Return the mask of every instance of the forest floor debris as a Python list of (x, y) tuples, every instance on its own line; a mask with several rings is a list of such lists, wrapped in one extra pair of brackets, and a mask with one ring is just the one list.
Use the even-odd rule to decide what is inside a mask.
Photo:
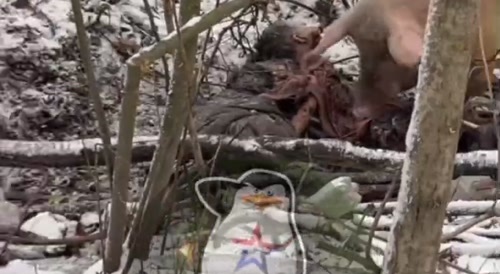
[[(93, 110), (90, 106), (79, 58), (69, 1), (49, 0), (34, 3), (9, 0), (0, 4), (0, 46), (0, 139), (39, 141), (69, 141), (98, 136)], [(27, 166), (23, 168), (2, 167), (2, 178), (12, 186), (2, 213), (9, 212), (9, 216), (22, 216), (22, 206), (35, 197), (39, 201), (28, 207), (29, 214), (20, 228), (23, 233), (30, 233), (31, 237), (12, 238), (8, 247), (10, 256), (33, 260), (29, 263), (13, 259), (0, 272), (30, 274), (34, 269), (30, 264), (40, 264), (39, 274), (81, 273), (99, 258), (99, 239), (102, 239), (99, 210), (103, 211), (110, 196), (104, 167), (98, 167), (92, 170), (86, 167), (50, 168), (46, 167), (34, 169)], [(124, 69), (123, 62), (139, 47), (153, 43), (148, 19), (141, 0), (125, 0), (112, 4), (92, 0), (83, 4), (100, 84), (105, 83), (102, 97), (109, 120), (112, 133), (116, 135)], [(281, 70), (293, 71), (289, 61), (271, 62), (264, 60), (246, 61), (254, 43), (268, 24), (260, 21), (247, 26), (246, 40), (234, 41), (234, 33), (219, 34), (232, 23), (229, 19), (213, 30), (210, 47), (221, 41), (211, 65), (204, 87), (204, 99), (200, 99), (200, 107), (210, 105), (207, 99), (216, 94), (221, 97), (211, 100), (224, 107), (219, 109), (239, 108), (241, 115), (248, 115), (246, 107), (250, 105), (255, 109), (260, 101), (253, 102), (252, 86), (245, 82), (231, 81), (230, 73), (236, 75), (234, 79), (245, 79), (245, 74), (253, 74), (262, 69), (273, 76)], [(293, 122), (278, 129), (273, 124), (243, 133), (257, 136), (272, 129), (288, 138), (305, 133), (305, 120), (321, 130), (310, 130), (309, 136), (324, 137), (351, 137), (353, 120), (341, 104), (318, 105), (329, 95), (323, 91), (310, 92), (302, 90), (296, 94), (279, 93), (280, 89), (276, 88), (278, 104), (294, 96), (302, 102), (297, 111), (306, 115), (287, 117)], [(487, 259), (476, 255), (489, 256), (496, 245), (482, 246), (483, 242), (494, 237), (499, 223), (491, 221), (474, 226), (467, 232), (478, 234), (461, 236), (449, 243), (443, 243), (443, 249), (460, 256), (454, 259), (461, 266), (479, 272), (481, 263), (496, 264), (495, 259)], [(145, 136), (157, 135), (161, 115), (165, 112), (166, 95), (162, 78), (164, 72), (161, 64), (155, 64), (151, 77), (142, 82), (138, 117), (137, 134)], [(410, 113), (406, 111), (398, 117), (390, 116), (365, 132), (371, 141), (363, 145), (401, 150)], [(343, 42), (329, 50), (330, 60), (338, 69), (316, 77), (321, 81), (332, 81), (335, 85), (356, 72), (355, 58), (343, 65), (335, 61), (357, 55), (350, 42)], [(271, 15), (273, 21), (279, 18), (301, 24), (317, 25), (317, 19), (309, 11), (287, 3), (280, 3), (281, 10)], [(170, 234), (168, 267), (160, 251), (161, 237), (155, 237), (155, 252), (149, 264), (150, 269), (173, 269), (177, 262), (173, 258), (182, 236)], [(138, 196), (148, 169), (148, 164), (141, 163), (133, 165), (131, 190), (134, 200)], [(485, 211), (466, 211), (467, 215), (484, 213), (492, 203), (487, 201), (469, 202), (451, 203), (450, 212), (459, 212), (465, 208), (481, 208)], [(336, 117), (311, 117), (314, 109), (331, 110), (332, 105), (338, 110)], [(166, 34), (159, 6), (155, 20), (161, 36)], [(473, 134), (464, 140), (466, 151), (475, 145), (478, 150), (477, 137)], [(379, 235), (384, 235), (391, 220), (390, 215), (379, 222)], [(47, 255), (62, 252), (75, 257), (47, 259)], [(314, 259), (322, 262), (330, 253), (322, 251), (315, 254)], [(449, 223), (450, 230), (463, 223), (463, 219), (457, 218)], [(204, 11), (214, 7), (216, 1), (203, 1)], [(42, 245), (51, 240), (66, 240), (73, 243)], [(6, 226), (8, 232), (20, 225), (11, 219)], [(246, 99), (246, 105), (228, 106), (236, 99)], [(324, 264), (334, 270), (339, 261), (331, 260)], [(233, 125), (228, 133), (241, 132), (241, 125)], [(9, 198), (15, 191), (27, 194), (23, 197)], [(488, 158), (482, 158), (481, 163), (496, 167)], [(246, 96), (240, 92), (231, 93), (246, 86)], [(383, 240), (373, 244), (383, 250)], [(262, 112), (274, 108), (261, 105)], [(484, 152), (473, 152), (479, 160)], [(290, 80), (290, 75), (281, 75), (281, 79)], [(342, 103), (348, 104), (349, 99), (340, 97)], [(458, 159), (467, 165), (467, 156)], [(315, 1), (302, 1), (313, 7)], [(266, 114), (257, 119), (266, 120), (270, 115)], [(372, 205), (361, 205), (359, 209), (364, 210)], [(390, 152), (394, 156), (400, 160), (401, 154)], [(343, 124), (331, 126), (332, 120)], [(212, 58), (212, 52), (208, 51), (206, 58)], [(297, 81), (299, 87), (308, 81)], [(227, 91), (226, 81), (233, 90)], [(263, 92), (253, 85), (253, 91)], [(386, 208), (393, 208), (392, 202)], [(105, 5), (107, 10), (100, 13)]]

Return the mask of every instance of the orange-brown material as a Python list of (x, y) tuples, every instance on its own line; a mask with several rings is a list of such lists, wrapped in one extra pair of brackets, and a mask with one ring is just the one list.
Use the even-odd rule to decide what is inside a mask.
[(261, 194), (258, 194), (254, 195), (247, 195), (243, 197), (243, 201), (245, 202), (254, 204), (256, 206), (261, 209), (274, 205), (279, 205), (283, 203), (282, 199), (278, 197), (273, 196), (269, 196)]
[(301, 135), (305, 133), (308, 128), (315, 111), (317, 110), (318, 103), (315, 97), (309, 97), (307, 101), (301, 106), (297, 113), (292, 119), (292, 124), (298, 134)]

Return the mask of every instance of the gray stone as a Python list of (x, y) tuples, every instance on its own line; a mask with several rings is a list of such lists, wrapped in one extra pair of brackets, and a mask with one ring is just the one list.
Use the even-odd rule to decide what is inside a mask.
[(16, 230), (20, 224), (21, 212), (18, 206), (15, 205), (7, 201), (0, 201), (0, 233), (8, 233)]

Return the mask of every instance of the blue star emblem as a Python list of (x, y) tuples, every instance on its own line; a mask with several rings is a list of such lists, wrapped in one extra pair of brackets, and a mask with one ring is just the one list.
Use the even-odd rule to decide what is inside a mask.
[[(250, 252), (250, 250), (245, 249), (242, 251), (242, 255), (234, 271), (235, 273), (240, 269), (250, 264), (255, 264), (263, 273), (268, 274), (267, 267), (266, 255), (270, 253), (271, 252), (261, 251), (263, 250), (254, 249)], [(261, 253), (260, 254), (260, 260), (259, 262), (258, 258), (253, 257), (249, 257), (250, 253), (256, 253), (257, 252)]]
[[(252, 239), (233, 239), (233, 242), (238, 244), (245, 245), (256, 245), (260, 248), (248, 249), (242, 249), (242, 255), (234, 271), (234, 273), (240, 269), (250, 264), (255, 264), (263, 273), (268, 274), (266, 256), (272, 252), (278, 252), (283, 250), (293, 241), (293, 237), (291, 237), (285, 242), (281, 244), (266, 243), (262, 241), (262, 235), (259, 223), (257, 223), (255, 227), (252, 231)], [(254, 257), (249, 257), (250, 253), (256, 253), (260, 251), (260, 261)]]

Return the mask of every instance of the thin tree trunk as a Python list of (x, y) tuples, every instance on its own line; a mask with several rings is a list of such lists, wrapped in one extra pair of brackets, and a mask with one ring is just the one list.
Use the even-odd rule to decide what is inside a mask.
[(98, 85), (95, 77), (93, 65), (91, 59), (91, 55), (88, 38), (85, 29), (80, 1), (76, 0), (71, 0), (75, 23), (76, 27), (81, 60), (85, 70), (89, 94), (93, 103), (100, 135), (103, 142), (105, 163), (108, 169), (110, 183), (112, 181), (113, 173), (113, 153), (111, 147), (110, 132), (100, 95), (100, 88)]
[[(120, 171), (115, 170), (113, 182), (120, 182), (124, 185), (128, 184), (130, 174), (129, 170), (137, 104), (139, 86), (142, 74), (141, 67), (168, 54), (173, 54), (180, 39), (179, 35), (171, 34), (152, 46), (144, 48), (132, 56), (127, 62), (127, 73), (124, 91), (125, 95), (122, 103), (119, 134), (118, 139), (118, 148), (116, 160), (116, 167), (120, 166)], [(158, 215), (154, 207), (158, 202), (146, 207), (147, 202), (150, 198), (156, 201), (160, 200), (168, 187), (163, 179), (171, 177), (174, 160), (170, 154), (176, 154), (178, 144), (180, 140), (170, 133), (177, 129), (175, 113), (180, 113), (186, 109), (185, 105), (175, 106), (175, 99), (171, 98), (172, 106), (165, 116), (158, 148), (157, 148), (143, 196), (127, 242), (131, 245), (135, 245), (136, 236), (144, 230), (143, 224), (145, 209), (148, 209), (148, 215)], [(184, 26), (181, 31), (183, 37), (193, 38), (236, 11), (247, 6), (255, 1), (263, 0), (232, 0), (209, 12)], [(127, 273), (130, 268), (131, 260), (135, 257), (130, 252), (123, 273)], [(126, 199), (122, 199), (114, 205), (117, 211)], [(183, 99), (186, 95), (179, 94), (171, 96)], [(116, 174), (120, 174), (120, 178), (116, 178)], [(126, 195), (122, 190), (120, 195)], [(121, 248), (115, 254), (121, 253)], [(119, 222), (118, 218), (114, 220)]]
[[(85, 69), (90, 96), (93, 102), (99, 129), (104, 148), (104, 157), (109, 174), (110, 182), (114, 177), (118, 177), (112, 172), (116, 171), (120, 177), (121, 170), (124, 166), (121, 161), (122, 157), (130, 158), (131, 153), (131, 149), (128, 150), (128, 154), (124, 155), (119, 151), (115, 165), (119, 167), (113, 170), (113, 153), (111, 149), (110, 133), (100, 95), (100, 89), (95, 78), (88, 39), (83, 21), (83, 15), (81, 9), (81, 4), (79, 0), (71, 0), (78, 37), (81, 59)], [(112, 272), (117, 270), (120, 265), (120, 259), (122, 251), (122, 246), (126, 216), (126, 203), (128, 199), (128, 175), (126, 179), (122, 177), (118, 180), (119, 184), (112, 188), (112, 201), (110, 223), (106, 241), (106, 247), (104, 259), (104, 268), (106, 272)]]
[(164, 7), (164, 16), (166, 24), (167, 31), (169, 34), (172, 33), (175, 29), (173, 19), (173, 12), (175, 12), (174, 0), (165, 0), (163, 1)]
[[(164, 145), (169, 148), (163, 151), (159, 148), (155, 154), (152, 168), (150, 178), (160, 179), (157, 183), (165, 185), (170, 184), (169, 179), (174, 170), (174, 164), (182, 133), (189, 114), (189, 89), (192, 84), (194, 66), (196, 61), (197, 45), (198, 35), (189, 39), (183, 40), (183, 49), (178, 48), (175, 59), (175, 66), (173, 81), (172, 94), (169, 101), (169, 107), (163, 121), (162, 134), (160, 138), (160, 146)], [(127, 263), (130, 264), (131, 259), (135, 258), (142, 259), (147, 259), (149, 255), (149, 247), (153, 235), (163, 218), (161, 201), (167, 189), (162, 186), (162, 191), (153, 185), (148, 193), (146, 193), (144, 210), (138, 212), (137, 221), (141, 220), (142, 224), (134, 220), (134, 224), (138, 226), (135, 237), (130, 240), (130, 255)], [(185, 25), (192, 17), (200, 15), (200, 0), (191, 0), (189, 1), (182, 1), (180, 9), (181, 24)], [(170, 198), (175, 200), (175, 191)], [(182, 55), (185, 54), (185, 61)]]
[(383, 272), (387, 274), (430, 274), (436, 271), (439, 247), (446, 207), (451, 197), (451, 181), (460, 128), (469, 65), (471, 61), (473, 40), (477, 37), (477, 24), (479, 1), (473, 0), (431, 0), (428, 21), (425, 37), (425, 48), (417, 87), (418, 93), (415, 107), (407, 136), (407, 152), (402, 171), (402, 179), (395, 216), (388, 247), (386, 251)]

